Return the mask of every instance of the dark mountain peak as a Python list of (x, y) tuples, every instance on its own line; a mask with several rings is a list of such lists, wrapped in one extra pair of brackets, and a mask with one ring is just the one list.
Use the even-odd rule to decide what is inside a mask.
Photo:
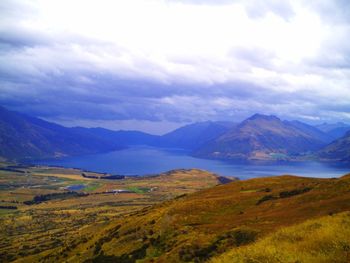
[(307, 152), (317, 150), (324, 146), (328, 140), (328, 136), (315, 128), (300, 122), (295, 122), (283, 121), (276, 116), (270, 115), (255, 114), (241, 123), (234, 129), (228, 131), (219, 137), (198, 149), (193, 155), (204, 157), (224, 159), (244, 159), (273, 160), (277, 158), (287, 159), (293, 156)]
[(257, 113), (253, 115), (247, 119), (245, 119), (249, 121), (254, 120), (259, 120), (276, 121), (281, 121), (277, 116), (271, 115), (266, 115)]

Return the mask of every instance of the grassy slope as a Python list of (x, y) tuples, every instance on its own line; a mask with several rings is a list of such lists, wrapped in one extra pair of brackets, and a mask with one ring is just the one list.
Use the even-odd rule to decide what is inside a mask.
[[(151, 177), (130, 178), (125, 180), (102, 180), (83, 178), (80, 170), (74, 169), (39, 167), (22, 168), (30, 173), (30, 177), (28, 174), (6, 171), (0, 171), (0, 185), (5, 186), (0, 189), (0, 205), (16, 205), (17, 210), (0, 209), (0, 261), (5, 262), (15, 260), (26, 262), (34, 262), (45, 261), (45, 255), (55, 255), (55, 257), (48, 257), (47, 261), (56, 261), (68, 255), (67, 250), (72, 250), (79, 245), (79, 249), (90, 250), (94, 248), (84, 245), (89, 239), (94, 240), (96, 234), (126, 215), (179, 195), (191, 193), (200, 189), (211, 187), (219, 183), (216, 176), (208, 172), (197, 170), (178, 170)], [(88, 186), (89, 196), (74, 198), (53, 200), (34, 205), (26, 205), (22, 202), (33, 199), (34, 195), (63, 192), (62, 187), (74, 184), (84, 184)], [(112, 194), (104, 194), (105, 190), (120, 189), (127, 189), (129, 188), (139, 189), (138, 193)], [(152, 191), (145, 191), (145, 189), (152, 189)]]
[(298, 262), (303, 263), (311, 263), (316, 262), (320, 263), (337, 262), (350, 262), (350, 213), (346, 212), (331, 216), (326, 216), (319, 219), (310, 220), (304, 223), (294, 226), (284, 228), (260, 240), (253, 244), (234, 249), (217, 258), (213, 259), (210, 263), (246, 263), (250, 262), (269, 263), (275, 263), (279, 262), (292, 263)]
[[(115, 220), (99, 233), (84, 246), (91, 246), (92, 250), (78, 247), (74, 250), (68, 253), (67, 258), (73, 261), (91, 259), (95, 262), (105, 262), (112, 261), (133, 262), (137, 259), (143, 259), (139, 262), (158, 262), (203, 261), (224, 252), (233, 247), (252, 242), (257, 238), (262, 237), (283, 227), (303, 222), (308, 219), (316, 218), (330, 214), (350, 210), (350, 176), (346, 176), (340, 179), (318, 179), (289, 176), (280, 176), (235, 182), (225, 185), (221, 185), (151, 207), (145, 208), (119, 220)], [(75, 255), (79, 254), (79, 258)]]

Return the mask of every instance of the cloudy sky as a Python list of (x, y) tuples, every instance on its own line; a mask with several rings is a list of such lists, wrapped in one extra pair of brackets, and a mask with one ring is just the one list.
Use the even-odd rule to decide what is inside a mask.
[(224, 120), (239, 121), (255, 113), (274, 114), (285, 119), (297, 119), (311, 123), (344, 121), (350, 123), (350, 2), (346, 0), (279, 0), (211, 0), (72, 0), (32, 1), (0, 0), (0, 105), (69, 126), (100, 126), (115, 129), (136, 129), (160, 134), (186, 123), (207, 120)]

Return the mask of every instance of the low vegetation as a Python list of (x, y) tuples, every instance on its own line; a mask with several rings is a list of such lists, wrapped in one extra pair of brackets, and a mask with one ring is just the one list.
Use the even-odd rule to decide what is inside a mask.
[[(91, 251), (95, 261), (101, 259), (104, 263), (106, 258), (98, 246), (109, 240), (99, 236), (95, 241), (96, 233), (103, 232), (111, 223), (152, 205), (179, 196), (185, 195), (201, 189), (211, 187), (220, 183), (218, 177), (210, 173), (198, 170), (179, 170), (150, 177), (139, 177), (116, 180), (103, 180), (100, 174), (85, 171), (85, 174), (93, 177), (82, 177), (82, 171), (75, 169), (67, 169), (56, 167), (34, 167), (16, 166), (15, 171), (7, 169), (11, 164), (1, 165), (4, 169), (0, 170), (0, 262), (10, 262), (15, 260), (21, 262), (48, 262), (63, 261), (73, 252), (75, 256), (75, 261), (84, 261), (78, 258), (87, 251)], [(68, 191), (67, 186), (84, 185), (85, 187), (77, 191)], [(141, 253), (136, 251), (133, 257), (128, 253), (128, 257), (134, 258)], [(113, 190), (128, 190), (114, 194)]]
[[(350, 210), (350, 175), (337, 179), (320, 179), (291, 176), (282, 176), (236, 181), (219, 186), (220, 179), (214, 175), (200, 170), (177, 170), (158, 175), (146, 177), (134, 177), (117, 180), (106, 180), (81, 176), (81, 171), (74, 169), (39, 167), (22, 168), (26, 173), (0, 170), (0, 182), (7, 187), (0, 188), (0, 205), (6, 207), (15, 205), (18, 209), (0, 209), (0, 262), (128, 262), (133, 263), (164, 262), (201, 262), (227, 260), (233, 255), (242, 255), (242, 262), (275, 262), (271, 258), (276, 255), (276, 262), (327, 262), (328, 258), (316, 249), (310, 255), (290, 257), (294, 250), (299, 250), (297, 242), (292, 242), (284, 251), (272, 254), (289, 240), (301, 241), (300, 246), (306, 245), (316, 241), (306, 241), (307, 236), (314, 240), (324, 239), (324, 254), (331, 250), (330, 255), (340, 262), (345, 262), (349, 241), (342, 234), (334, 235), (335, 231), (347, 234), (348, 214), (342, 212)], [(72, 185), (84, 185), (84, 188), (71, 194), (65, 189)], [(264, 247), (272, 250), (271, 254), (260, 258), (259, 251)], [(247, 258), (248, 248), (254, 249), (256, 257), (251, 260)], [(320, 222), (321, 228), (313, 228), (307, 233), (308, 226)], [(29, 205), (25, 203), (39, 199), (39, 202)], [(334, 230), (330, 227), (334, 219)], [(280, 242), (275, 242), (279, 234)], [(334, 243), (335, 248), (327, 246)], [(311, 223), (303, 224), (308, 219)], [(344, 224), (344, 231), (339, 227)]]
[[(185, 194), (174, 199), (148, 207), (141, 208), (120, 218), (113, 219), (103, 226), (100, 231), (83, 245), (79, 245), (71, 251), (64, 250), (64, 259), (75, 261), (102, 262), (140, 262), (205, 262), (218, 257), (222, 254), (233, 249), (248, 246), (283, 228), (304, 222), (306, 220), (313, 219), (350, 210), (350, 176), (345, 176), (338, 179), (326, 179), (304, 178), (292, 176), (280, 176), (276, 177), (262, 178), (233, 182), (225, 185), (221, 185), (189, 194)], [(257, 205), (258, 201), (267, 195), (274, 197)]]
[(322, 218), (307, 221), (307, 222), (290, 227), (283, 228), (274, 233), (269, 235), (253, 244), (239, 248), (235, 248), (221, 256), (210, 261), (212, 263), (246, 263), (250, 262), (269, 263), (293, 263), (297, 262), (304, 263), (311, 263), (316, 262), (320, 263), (339, 262), (350, 262), (350, 213), (346, 212), (335, 215), (322, 217)]

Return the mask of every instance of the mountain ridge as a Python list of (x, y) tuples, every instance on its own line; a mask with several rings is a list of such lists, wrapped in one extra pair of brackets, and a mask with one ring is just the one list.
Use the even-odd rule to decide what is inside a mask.
[[(79, 155), (119, 150), (132, 145), (145, 145), (157, 147), (182, 148), (188, 150), (193, 156), (201, 158), (228, 159), (269, 160), (289, 160), (297, 157), (299, 161), (305, 159), (304, 155), (314, 159), (320, 158), (324, 160), (338, 160), (342, 158), (327, 158), (324, 153), (329, 151), (337, 140), (333, 141), (334, 136), (322, 131), (315, 127), (298, 121), (286, 121), (272, 115), (255, 114), (240, 123), (219, 121), (209, 121), (190, 124), (179, 128), (162, 136), (149, 134), (139, 131), (114, 131), (103, 128), (91, 128), (77, 127), (69, 128), (37, 118), (0, 107), (0, 157), (6, 159), (26, 159), (59, 157), (73, 155)], [(333, 131), (334, 125), (327, 125), (328, 129)], [(344, 124), (334, 124), (343, 126), (335, 129), (344, 129)], [(350, 148), (345, 142), (344, 147)]]
[(288, 158), (288, 156), (310, 151), (315, 151), (326, 145), (330, 140), (326, 134), (317, 130), (313, 127), (300, 122), (283, 121), (276, 116), (270, 115), (255, 114), (240, 123), (236, 128), (224, 134), (203, 147), (194, 152), (194, 156), (210, 158), (227, 159), (260, 159), (265, 160), (274, 159), (273, 155), (282, 155), (282, 158)]
[(350, 162), (350, 131), (348, 131), (344, 136), (336, 140), (329, 144), (318, 152), (317, 154), (320, 159), (321, 157), (321, 160), (329, 161)]

